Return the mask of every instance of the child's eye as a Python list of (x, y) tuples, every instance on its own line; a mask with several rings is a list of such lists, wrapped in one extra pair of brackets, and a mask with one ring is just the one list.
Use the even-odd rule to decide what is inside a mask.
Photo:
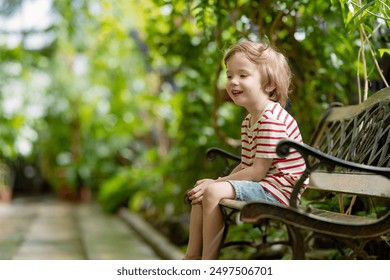
[(246, 74), (241, 74), (240, 77), (245, 78), (249, 76)]
[(227, 79), (231, 79), (232, 77), (233, 76), (227, 75)]

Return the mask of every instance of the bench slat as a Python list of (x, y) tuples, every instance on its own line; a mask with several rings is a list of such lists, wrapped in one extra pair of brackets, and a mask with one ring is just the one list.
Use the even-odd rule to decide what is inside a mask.
[(364, 102), (356, 105), (349, 105), (349, 106), (333, 108), (331, 114), (327, 117), (326, 121), (329, 122), (339, 121), (341, 120), (350, 119), (354, 117), (360, 113), (368, 109), (375, 104), (382, 102), (385, 102), (390, 100), (390, 88), (388, 88), (380, 91), (371, 96), (371, 97)]
[[(371, 223), (377, 219), (369, 217), (350, 215), (334, 212), (329, 211), (321, 209), (303, 206), (299, 206), (300, 212), (304, 213), (313, 217), (315, 216), (319, 219), (323, 218), (327, 220), (333, 220), (347, 225), (348, 223), (359, 224), (366, 224)], [(252, 203), (256, 203), (260, 204), (262, 202), (250, 201), (240, 201), (229, 199), (223, 199), (220, 203), (221, 206), (231, 209), (240, 211), (247, 205)], [(279, 207), (284, 207), (283, 205)]]
[(308, 188), (327, 191), (332, 191), (360, 195), (390, 198), (390, 180), (382, 176), (373, 174), (339, 173), (313, 172), (310, 176)]
[(241, 201), (229, 199), (222, 199), (219, 204), (222, 206), (235, 210), (241, 210), (247, 203), (247, 201)]
[(340, 213), (323, 210), (322, 209), (312, 208), (309, 209), (302, 207), (302, 210), (309, 213), (312, 217), (317, 216), (319, 219), (324, 218), (329, 220), (333, 220), (346, 225), (350, 224), (368, 224), (374, 222), (376, 219), (368, 217), (362, 216), (349, 215)]

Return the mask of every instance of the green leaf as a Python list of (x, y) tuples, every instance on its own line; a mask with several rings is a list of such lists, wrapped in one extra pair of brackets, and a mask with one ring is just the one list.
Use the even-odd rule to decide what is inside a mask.
[(355, 18), (359, 17), (362, 13), (368, 9), (368, 7), (372, 6), (374, 5), (376, 1), (374, 0), (368, 3), (358, 10), (358, 12), (351, 18), (350, 23), (352, 20), (353, 22)]
[(384, 57), (382, 56), (387, 53), (389, 56), (390, 54), (390, 49), (378, 49), (380, 56), (380, 57)]
[(341, 13), (343, 17), (344, 23), (346, 25), (348, 21), (348, 15), (351, 13), (348, 13), (348, 10), (346, 14), (345, 9), (345, 4), (346, 6), (345, 0), (338, 0), (340, 1), (335, 0), (331, 0), (332, 5), (336, 7), (337, 7), (336, 1), (337, 2), (338, 2), (341, 8)]
[(146, 197), (146, 193), (142, 191), (139, 191), (135, 193), (129, 198), (128, 205), (128, 207), (130, 210), (138, 212), (141, 208), (145, 198)]

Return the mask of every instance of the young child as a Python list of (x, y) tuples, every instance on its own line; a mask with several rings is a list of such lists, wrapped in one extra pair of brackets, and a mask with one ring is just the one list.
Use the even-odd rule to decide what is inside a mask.
[(215, 179), (205, 179), (197, 181), (195, 185), (187, 194), (192, 206), (191, 212), (189, 241), (186, 254), (184, 259), (217, 259), (223, 234), (224, 226), (222, 213), (219, 207), (220, 199), (227, 198), (241, 200), (261, 200), (288, 205), (293, 186), (305, 169), (305, 163), (299, 153), (295, 151), (286, 158), (279, 158), (274, 150), (279, 140), (287, 138), (302, 142), (300, 131), (295, 120), (284, 108), (287, 102), (291, 76), (290, 70), (286, 59), (283, 55), (266, 44), (244, 41), (229, 48), (224, 59), (227, 78), (226, 90), (234, 103), (247, 109), (248, 113), (241, 126), (241, 162), (228, 176)]

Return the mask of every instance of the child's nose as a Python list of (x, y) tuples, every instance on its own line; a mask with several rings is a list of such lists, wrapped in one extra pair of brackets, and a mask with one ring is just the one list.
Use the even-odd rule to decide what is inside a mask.
[(233, 77), (231, 80), (232, 85), (238, 85), (238, 81), (237, 78)]

